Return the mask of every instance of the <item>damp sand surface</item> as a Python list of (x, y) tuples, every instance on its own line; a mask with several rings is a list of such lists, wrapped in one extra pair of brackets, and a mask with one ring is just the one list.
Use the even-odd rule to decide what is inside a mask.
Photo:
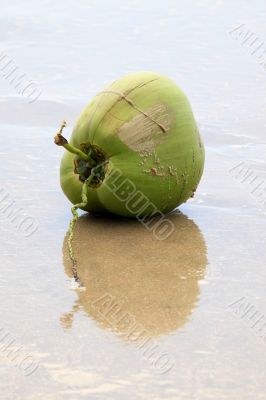
[[(74, 400), (79, 399), (144, 400), (264, 400), (266, 391), (266, 306), (265, 293), (266, 271), (266, 192), (265, 135), (266, 73), (262, 61), (240, 42), (235, 30), (242, 22), (262, 43), (266, 38), (264, 2), (258, 0), (255, 7), (247, 1), (225, 2), (188, 1), (179, 4), (170, 0), (163, 3), (112, 0), (107, 4), (101, 1), (82, 2), (58, 1), (34, 2), (30, 0), (25, 3), (15, 1), (2, 7), (0, 19), (1, 51), (9, 55), (20, 71), (36, 81), (43, 94), (33, 103), (19, 94), (6, 79), (0, 78), (1, 177), (0, 198), (1, 237), (0, 300), (0, 400)], [(71, 206), (60, 190), (58, 179), (61, 150), (54, 146), (52, 137), (64, 118), (70, 123), (64, 133), (69, 136), (75, 120), (90, 98), (111, 81), (128, 72), (138, 70), (155, 70), (170, 76), (179, 83), (190, 99), (206, 148), (205, 173), (195, 196), (170, 217), (175, 229), (168, 239), (160, 241), (139, 222), (116, 218), (103, 218), (82, 214), (77, 223), (73, 245), (78, 261), (78, 272), (83, 285), (82, 291), (73, 283), (66, 241)], [(31, 221), (32, 235), (26, 228)]]

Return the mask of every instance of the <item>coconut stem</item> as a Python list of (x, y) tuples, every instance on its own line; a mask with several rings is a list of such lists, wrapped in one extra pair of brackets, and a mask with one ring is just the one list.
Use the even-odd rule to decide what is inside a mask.
[(65, 120), (64, 120), (58, 132), (55, 136), (54, 138), (54, 142), (56, 145), (64, 147), (66, 150), (73, 154), (77, 155), (82, 159), (88, 162), (89, 166), (91, 168), (96, 165), (96, 161), (92, 159), (93, 158), (86, 154), (84, 152), (72, 145), (68, 143), (67, 139), (62, 135), (63, 130), (66, 126), (67, 125)]
[(73, 249), (72, 242), (73, 244), (74, 228), (77, 220), (79, 216), (77, 210), (79, 208), (84, 208), (87, 206), (88, 200), (88, 187), (90, 183), (93, 178), (93, 175), (90, 175), (88, 179), (83, 183), (81, 196), (82, 198), (82, 202), (74, 205), (71, 209), (71, 211), (73, 215), (73, 217), (69, 225), (68, 238), (68, 249), (69, 253), (72, 263), (72, 273), (75, 280), (81, 287), (83, 285), (82, 284), (78, 276), (77, 267), (77, 262)]

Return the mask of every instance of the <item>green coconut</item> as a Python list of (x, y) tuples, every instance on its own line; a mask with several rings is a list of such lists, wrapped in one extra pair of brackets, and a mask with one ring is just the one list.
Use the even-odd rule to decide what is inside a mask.
[(157, 73), (149, 72), (139, 72), (130, 74), (118, 80), (94, 97), (82, 113), (75, 126), (69, 143), (62, 135), (65, 122), (55, 138), (55, 143), (62, 146), (67, 150), (62, 159), (60, 172), (61, 186), (65, 194), (74, 205), (72, 209), (74, 216), (70, 232), (77, 217), (76, 208), (95, 213), (110, 212), (121, 216), (141, 218), (168, 213), (193, 196), (203, 173), (204, 161), (204, 147), (188, 99), (180, 88), (170, 79)]

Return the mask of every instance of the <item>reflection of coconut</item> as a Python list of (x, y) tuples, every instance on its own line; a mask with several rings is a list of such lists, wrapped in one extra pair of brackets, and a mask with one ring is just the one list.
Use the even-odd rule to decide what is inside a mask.
[[(152, 231), (150, 231), (138, 221), (107, 217), (101, 218), (90, 215), (79, 218), (76, 225), (73, 246), (78, 262), (78, 275), (86, 290), (77, 289), (78, 298), (71, 312), (62, 316), (62, 322), (65, 327), (71, 327), (74, 312), (82, 309), (103, 327), (113, 330), (120, 334), (129, 333), (133, 326), (137, 326), (152, 337), (156, 337), (174, 331), (185, 323), (196, 304), (199, 294), (198, 281), (203, 278), (205, 269), (207, 263), (206, 248), (203, 237), (195, 223), (179, 212), (168, 217), (174, 225), (174, 232), (166, 239), (161, 241), (155, 238)], [(71, 276), (71, 263), (68, 255), (67, 242), (65, 239), (63, 250), (66, 273)]]

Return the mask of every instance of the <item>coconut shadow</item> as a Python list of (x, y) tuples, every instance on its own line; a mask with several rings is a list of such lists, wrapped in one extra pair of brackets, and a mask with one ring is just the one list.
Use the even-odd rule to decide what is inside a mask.
[[(174, 232), (166, 239), (161, 241), (155, 238), (152, 232), (135, 220), (116, 217), (109, 215), (101, 217), (88, 214), (79, 218), (76, 224), (73, 245), (78, 264), (78, 275), (86, 290), (76, 289), (77, 299), (71, 311), (61, 316), (61, 323), (64, 328), (71, 328), (76, 311), (83, 311), (101, 327), (110, 330), (127, 339), (127, 333), (134, 324), (147, 331), (150, 337), (155, 338), (175, 331), (186, 323), (197, 304), (200, 293), (199, 280), (203, 279), (207, 263), (207, 250), (203, 236), (197, 225), (190, 219), (179, 211), (167, 216), (174, 225)], [(71, 263), (68, 253), (66, 235), (63, 246), (63, 257), (66, 275), (72, 277)]]

